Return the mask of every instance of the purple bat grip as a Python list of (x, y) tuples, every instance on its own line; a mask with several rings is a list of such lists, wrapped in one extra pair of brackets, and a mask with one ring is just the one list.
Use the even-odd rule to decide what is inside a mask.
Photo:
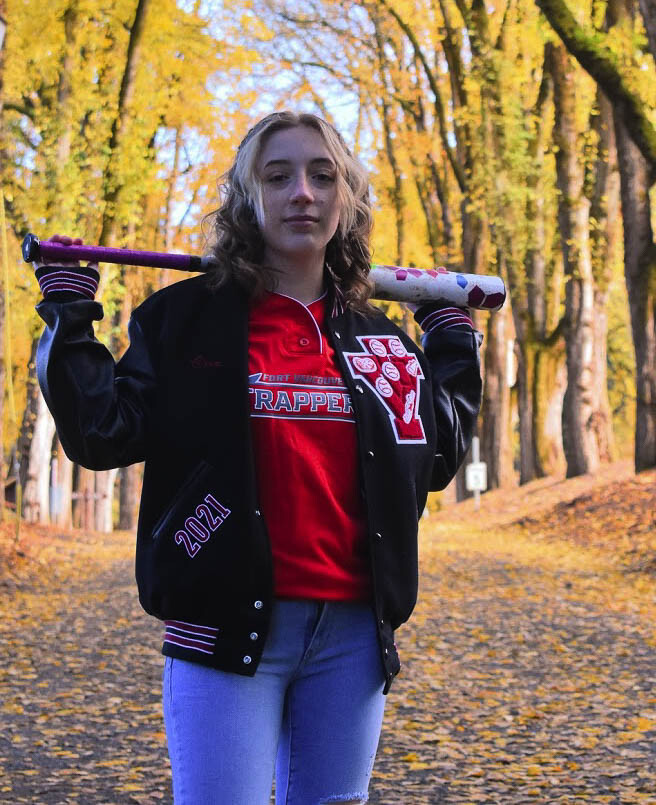
[(76, 245), (67, 246), (56, 242), (46, 241), (40, 241), (35, 236), (30, 234), (24, 239), (22, 247), (24, 261), (29, 262), (36, 261), (40, 258), (55, 261), (59, 260), (66, 261), (83, 260), (93, 262), (102, 262), (176, 269), (186, 271), (203, 271), (205, 267), (199, 257), (180, 254), (164, 253), (94, 246)]

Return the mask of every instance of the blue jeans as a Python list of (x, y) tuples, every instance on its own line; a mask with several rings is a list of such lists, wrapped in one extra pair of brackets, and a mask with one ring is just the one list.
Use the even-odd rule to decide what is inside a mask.
[(172, 772), (175, 805), (268, 805), (275, 771), (277, 805), (316, 805), (349, 801), (365, 802), (381, 729), (385, 700), (383, 689), (385, 680), (372, 605), (362, 603), (276, 600), (262, 660), (254, 677), (241, 676), (178, 659), (167, 658), (163, 678), (163, 707)]

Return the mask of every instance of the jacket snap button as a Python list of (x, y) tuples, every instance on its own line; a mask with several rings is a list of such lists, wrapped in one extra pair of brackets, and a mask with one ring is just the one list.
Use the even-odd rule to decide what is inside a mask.
[(360, 393), (364, 393), (364, 390), (362, 386), (358, 384), (355, 388)]
[(389, 654), (388, 650), (389, 649), (385, 648), (384, 652), (386, 656)]
[(252, 658), (248, 655), (247, 655), (243, 657), (243, 663), (246, 664), (250, 664), (252, 660)]
[(256, 600), (254, 603), (254, 607), (259, 610), (260, 608), (261, 610), (263, 606), (263, 602), (260, 600)]
[(257, 632), (253, 632), (251, 633), (250, 634), (250, 639), (254, 641), (258, 639), (258, 634)]
[(382, 540), (382, 534), (380, 532), (376, 532), (375, 535), (376, 538), (380, 540), (381, 538)]
[(370, 450), (369, 450), (367, 454), (369, 457), (373, 458), (375, 454), (374, 455), (374, 451)]
[(255, 512), (256, 516), (260, 517), (261, 515), (261, 511), (258, 509), (256, 509)]
[(335, 332), (335, 336), (337, 339), (341, 339), (341, 336), (339, 332)]
[(309, 345), (310, 342), (308, 338), (307, 338), (304, 337), (299, 339), (299, 344), (304, 347)]

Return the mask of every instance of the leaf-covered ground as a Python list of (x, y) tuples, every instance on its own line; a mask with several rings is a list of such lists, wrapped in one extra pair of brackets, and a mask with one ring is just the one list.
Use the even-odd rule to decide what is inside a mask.
[[(370, 792), (372, 804), (509, 803), (656, 803), (656, 533), (656, 472), (633, 476), (625, 463), (590, 477), (561, 481), (544, 479), (519, 489), (483, 495), (479, 512), (471, 501), (443, 511), (423, 523), (421, 596), (412, 621), (397, 632), (403, 668), (389, 696), (385, 724)], [(62, 535), (48, 529), (24, 529), (17, 556), (8, 527), (1, 527), (0, 556), (4, 557), (0, 579), (0, 803), (155, 803), (172, 801), (160, 706), (160, 627), (139, 610), (133, 580), (131, 535)]]

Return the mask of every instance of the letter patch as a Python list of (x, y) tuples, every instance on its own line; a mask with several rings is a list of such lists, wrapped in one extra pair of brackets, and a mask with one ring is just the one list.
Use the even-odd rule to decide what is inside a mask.
[(353, 377), (364, 382), (374, 393), (387, 411), (396, 439), (398, 443), (427, 443), (422, 421), (419, 415), (420, 382), (424, 375), (416, 356), (408, 352), (397, 336), (380, 336), (358, 336), (357, 339), (363, 347), (364, 353), (343, 353)]
[(195, 509), (195, 514), (188, 516), (185, 521), (184, 528), (179, 529), (175, 532), (174, 539), (177, 544), (184, 547), (190, 558), (194, 558), (201, 548), (209, 539), (211, 535), (225, 520), (231, 512), (217, 501), (212, 494), (207, 494), (202, 502)]
[(276, 375), (262, 372), (249, 375), (249, 389), (252, 417), (293, 420), (317, 420), (354, 422), (350, 396), (342, 378), (316, 376), (301, 374)]

